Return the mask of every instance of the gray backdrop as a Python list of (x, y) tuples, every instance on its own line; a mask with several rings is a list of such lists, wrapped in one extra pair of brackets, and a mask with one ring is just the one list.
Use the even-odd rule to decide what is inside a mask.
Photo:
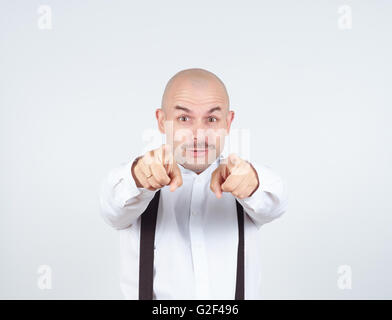
[[(166, 81), (176, 72), (184, 68), (201, 67), (216, 73), (226, 83), (236, 115), (233, 127), (250, 129), (252, 160), (272, 167), (289, 182), (289, 209), (280, 219), (262, 227), (263, 255), (263, 296), (267, 299), (315, 299), (392, 298), (392, 279), (391, 128), (392, 84), (391, 55), (392, 3), (388, 1), (313, 0), (291, 1), (60, 1), (8, 1), (0, 0), (0, 298), (75, 299), (122, 298), (119, 286), (119, 234), (104, 223), (99, 214), (99, 185), (109, 170), (143, 149), (143, 131), (157, 127), (153, 112), (158, 107)], [(42, 264), (50, 267), (52, 278), (51, 289), (43, 289), (38, 286)], [(339, 286), (339, 265), (351, 268), (351, 288)], [(51, 11), (51, 24), (45, 19), (48, 7)]]

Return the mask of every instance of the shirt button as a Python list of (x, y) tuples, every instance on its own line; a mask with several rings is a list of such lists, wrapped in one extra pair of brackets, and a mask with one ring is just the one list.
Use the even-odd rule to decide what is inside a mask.
[(192, 213), (192, 215), (196, 215), (196, 211), (193, 210)]

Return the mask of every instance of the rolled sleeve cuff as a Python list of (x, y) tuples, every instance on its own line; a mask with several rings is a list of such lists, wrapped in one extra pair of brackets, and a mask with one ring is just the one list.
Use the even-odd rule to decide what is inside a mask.
[(117, 201), (116, 201), (120, 207), (125, 207), (130, 199), (138, 198), (139, 199), (151, 198), (152, 199), (156, 191), (152, 191), (141, 187), (137, 187), (136, 183), (132, 175), (131, 169), (133, 162), (140, 157), (135, 157), (130, 161), (122, 165), (119, 169), (117, 178), (118, 180), (117, 184), (114, 188), (118, 188), (116, 193)]
[(249, 197), (241, 199), (235, 198), (243, 205), (244, 209), (256, 224), (259, 227), (265, 223), (273, 220), (281, 215), (286, 210), (287, 204), (287, 188), (286, 184), (280, 176), (275, 173), (272, 169), (266, 166), (252, 164), (257, 173), (259, 181), (259, 185), (256, 191)]

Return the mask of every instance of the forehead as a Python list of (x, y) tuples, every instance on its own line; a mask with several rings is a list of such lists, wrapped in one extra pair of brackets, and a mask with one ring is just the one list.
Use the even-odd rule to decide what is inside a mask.
[(171, 111), (177, 111), (176, 106), (180, 106), (185, 107), (194, 112), (202, 112), (218, 106), (223, 110), (228, 108), (228, 96), (226, 90), (222, 84), (216, 81), (207, 81), (188, 80), (184, 81), (178, 81), (177, 83), (173, 83), (169, 89), (166, 96), (166, 107)]

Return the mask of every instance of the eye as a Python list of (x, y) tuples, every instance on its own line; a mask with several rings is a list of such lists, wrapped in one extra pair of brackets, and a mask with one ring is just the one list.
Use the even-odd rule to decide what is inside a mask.
[(216, 122), (217, 120), (217, 118), (213, 117), (209, 117), (208, 120), (208, 122)]
[(190, 119), (186, 116), (181, 116), (177, 119), (181, 121), (186, 121)]

